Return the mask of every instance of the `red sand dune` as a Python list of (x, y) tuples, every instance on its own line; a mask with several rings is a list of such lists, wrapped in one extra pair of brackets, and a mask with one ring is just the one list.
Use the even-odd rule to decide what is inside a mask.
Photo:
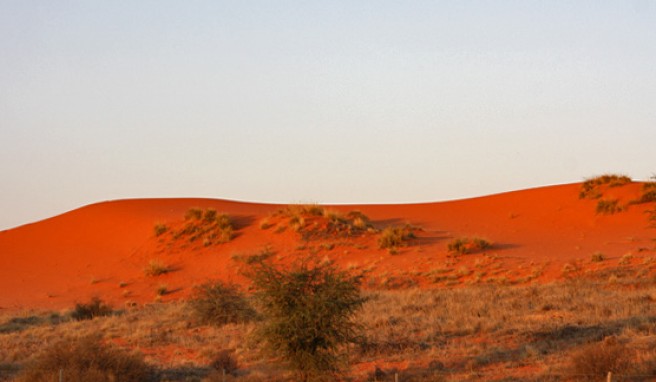
[[(238, 255), (255, 253), (268, 245), (274, 250), (279, 261), (289, 261), (302, 256), (329, 258), (346, 269), (368, 271), (365, 286), (385, 285), (389, 287), (413, 285), (442, 287), (444, 283), (423, 277), (431, 272), (461, 272), (448, 285), (456, 286), (473, 280), (475, 270), (479, 270), (479, 282), (490, 282), (492, 277), (503, 277), (505, 282), (546, 282), (563, 276), (563, 267), (568, 263), (587, 270), (615, 266), (638, 266), (655, 254), (653, 241), (656, 231), (649, 227), (645, 212), (653, 205), (631, 205), (626, 211), (610, 215), (600, 215), (595, 212), (596, 200), (578, 199), (579, 183), (526, 190), (464, 200), (436, 203), (397, 205), (329, 206), (339, 211), (359, 210), (370, 217), (376, 227), (408, 222), (421, 228), (418, 238), (395, 254), (378, 248), (376, 235), (345, 239), (338, 238), (304, 242), (291, 229), (281, 233), (260, 227), (260, 221), (282, 206), (206, 199), (154, 199), (105, 202), (88, 206), (39, 222), (0, 232), (0, 308), (10, 310), (71, 308), (75, 302), (85, 302), (95, 295), (117, 306), (131, 302), (143, 303), (153, 301), (156, 289), (164, 284), (170, 292), (162, 300), (185, 298), (195, 285), (216, 278), (240, 282)], [(183, 220), (186, 211), (191, 207), (212, 208), (230, 215), (237, 225), (237, 237), (228, 243), (206, 247), (196, 244), (171, 243), (166, 236), (156, 237), (153, 228), (158, 222), (173, 226)], [(495, 243), (492, 249), (455, 258), (448, 255), (447, 244), (453, 237), (478, 236)], [(640, 196), (641, 183), (632, 183), (626, 186), (604, 190), (604, 198), (618, 198), (625, 203)], [(144, 268), (154, 259), (171, 266), (174, 271), (157, 277), (145, 275)], [(590, 260), (594, 252), (602, 252), (608, 260), (594, 264)], [(620, 261), (621, 256), (631, 253), (631, 257)]]

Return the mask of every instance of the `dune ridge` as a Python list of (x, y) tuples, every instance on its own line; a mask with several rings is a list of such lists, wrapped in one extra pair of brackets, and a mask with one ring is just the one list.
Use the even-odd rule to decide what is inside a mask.
[[(393, 252), (379, 248), (376, 233), (350, 237), (327, 237), (304, 239), (289, 227), (267, 228), (265, 223), (282, 205), (188, 198), (168, 199), (129, 199), (92, 204), (51, 218), (0, 232), (0, 308), (9, 310), (30, 309), (62, 309), (97, 295), (115, 305), (153, 302), (158, 287), (165, 285), (171, 293), (159, 298), (166, 300), (185, 298), (196, 284), (215, 278), (241, 282), (239, 257), (268, 248), (279, 262), (289, 262), (304, 256), (333, 261), (344, 268), (365, 274), (366, 288), (455, 287), (469, 283), (515, 283), (546, 282), (567, 276), (568, 269), (580, 272), (614, 266), (636, 266), (655, 255), (652, 230), (645, 214), (652, 204), (635, 204), (618, 213), (601, 214), (594, 210), (599, 200), (579, 198), (580, 183), (543, 187), (446, 202), (388, 205), (329, 205), (321, 207), (344, 214), (357, 210), (367, 215), (375, 229), (397, 224), (409, 224), (417, 228), (415, 239)], [(185, 213), (191, 208), (212, 209), (230, 216), (235, 226), (235, 237), (227, 243), (207, 246), (171, 240), (171, 234), (157, 236), (153, 228), (158, 224), (173, 227), (183, 224)], [(480, 237), (492, 242), (492, 249), (456, 257), (446, 249), (449, 242), (458, 237)], [(642, 183), (636, 182), (604, 190), (604, 198), (616, 199), (624, 205), (640, 197)], [(143, 271), (152, 260), (168, 265), (170, 271), (157, 277), (149, 276)], [(592, 262), (594, 253), (603, 255), (604, 261)]]

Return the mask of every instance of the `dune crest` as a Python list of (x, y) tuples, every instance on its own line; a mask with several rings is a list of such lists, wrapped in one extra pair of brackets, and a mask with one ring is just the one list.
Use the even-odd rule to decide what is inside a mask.
[[(642, 264), (655, 255), (653, 239), (655, 232), (649, 225), (646, 212), (654, 203), (629, 204), (640, 197), (642, 183), (632, 183), (604, 190), (602, 199), (615, 200), (625, 208), (615, 213), (598, 213), (599, 199), (579, 198), (581, 183), (545, 187), (448, 202), (395, 205), (349, 205), (321, 206), (323, 217), (299, 217), (295, 224), (288, 217), (275, 213), (285, 206), (206, 199), (141, 199), (106, 202), (91, 205), (39, 222), (0, 232), (0, 307), (4, 309), (61, 309), (96, 296), (116, 305), (185, 298), (194, 286), (214, 277), (242, 283), (239, 270), (245, 263), (239, 259), (267, 250), (275, 261), (289, 262), (302, 257), (334, 262), (346, 269), (365, 274), (365, 288), (455, 287), (469, 283), (516, 283), (543, 282), (565, 277), (572, 272)], [(229, 215), (234, 230), (230, 240), (211, 241), (207, 239), (190, 240), (191, 236), (175, 235), (185, 224), (185, 215), (192, 207)], [(412, 226), (415, 237), (394, 248), (380, 248), (380, 234), (386, 226)], [(489, 242), (492, 247), (463, 254), (448, 251), (448, 244), (458, 238), (480, 238)], [(166, 267), (167, 271), (154, 276), (145, 271), (154, 261)], [(364, 224), (355, 217), (370, 224), (357, 234), (347, 224)], [(157, 297), (156, 290), (164, 285), (168, 294)], [(325, 234), (306, 234), (312, 229), (325, 229)], [(593, 261), (594, 254), (603, 256), (602, 261)]]

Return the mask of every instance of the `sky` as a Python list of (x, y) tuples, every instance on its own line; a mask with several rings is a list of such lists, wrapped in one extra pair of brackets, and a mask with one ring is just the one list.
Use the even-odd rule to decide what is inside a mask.
[(346, 1), (208, 1), (126, 0), (98, 1), (0, 0), (0, 230), (42, 219), (103, 200), (150, 197), (203, 197), (278, 203), (401, 203), (449, 200), (576, 181), (613, 171), (644, 180), (656, 173), (656, 0), (614, 1)]

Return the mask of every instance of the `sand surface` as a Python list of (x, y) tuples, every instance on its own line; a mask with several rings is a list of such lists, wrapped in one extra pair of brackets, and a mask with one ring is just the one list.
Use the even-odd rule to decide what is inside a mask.
[[(210, 279), (221, 279), (246, 284), (239, 272), (244, 263), (236, 260), (269, 248), (275, 255), (275, 260), (283, 263), (309, 257), (332, 261), (345, 269), (366, 274), (365, 288), (452, 287), (477, 282), (521, 283), (546, 282), (571, 275), (572, 270), (584, 274), (586, 270), (620, 266), (639, 266), (655, 256), (654, 245), (655, 230), (649, 226), (646, 212), (653, 204), (630, 205), (625, 211), (608, 215), (595, 213), (598, 200), (579, 199), (580, 184), (569, 184), (518, 191), (464, 200), (424, 204), (390, 205), (326, 206), (342, 213), (358, 210), (367, 215), (378, 230), (390, 225), (408, 223), (419, 228), (416, 239), (394, 253), (378, 248), (378, 234), (370, 233), (355, 237), (324, 237), (305, 240), (289, 227), (283, 230), (284, 222), (270, 215), (283, 206), (207, 199), (151, 199), (111, 201), (87, 206), (49, 219), (0, 232), (0, 310), (65, 309), (96, 296), (116, 306), (154, 301), (158, 287), (166, 286), (167, 294), (159, 298), (165, 301), (188, 297), (194, 286)], [(213, 209), (230, 215), (236, 227), (236, 237), (228, 243), (205, 246), (201, 243), (174, 239), (171, 231), (156, 237), (154, 230), (155, 224), (164, 224), (172, 230), (184, 224), (185, 212), (194, 207)], [(447, 251), (447, 245), (454, 237), (477, 236), (492, 242), (494, 247), (485, 251), (455, 257)], [(624, 186), (604, 189), (603, 198), (618, 198), (623, 205), (640, 196), (641, 183), (632, 183)], [(169, 273), (151, 277), (143, 271), (151, 261), (158, 261), (172, 269)], [(590, 261), (595, 253), (603, 254), (604, 262)], [(263, 230), (263, 222), (271, 226)]]

